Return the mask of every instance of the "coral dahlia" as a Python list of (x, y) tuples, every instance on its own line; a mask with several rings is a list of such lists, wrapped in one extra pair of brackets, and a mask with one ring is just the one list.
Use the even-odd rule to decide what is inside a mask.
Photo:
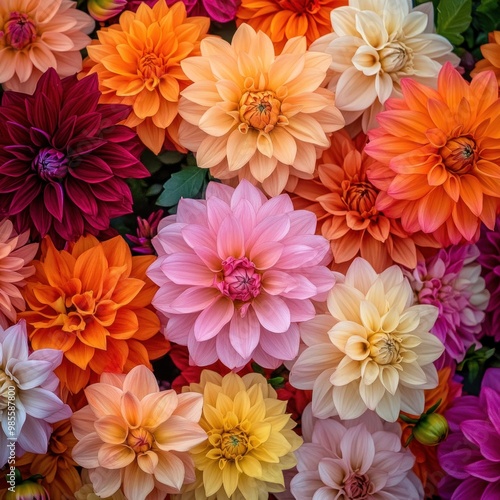
[(94, 490), (99, 497), (107, 497), (113, 495), (121, 488), (126, 498), (137, 500), (149, 498), (165, 498), (168, 493), (178, 492), (184, 482), (192, 482), (194, 478), (194, 464), (187, 451), (206, 440), (206, 433), (198, 423), (201, 416), (203, 399), (200, 394), (177, 394), (172, 390), (160, 391), (153, 373), (144, 366), (138, 365), (126, 375), (105, 373), (101, 376), (100, 383), (94, 383), (84, 389), (89, 404), (74, 414), (71, 420), (74, 434), (79, 441), (73, 449), (73, 458), (82, 466), (88, 469)]
[(337, 106), (342, 112), (348, 124), (359, 121), (364, 132), (377, 125), (376, 116), (383, 109), (383, 105), (388, 98), (401, 96), (401, 78), (408, 77), (426, 84), (435, 84), (438, 73), (444, 63), (450, 60), (456, 67), (460, 59), (452, 53), (453, 46), (447, 39), (434, 33), (432, 4), (424, 4), (412, 9), (412, 2), (408, 0), (349, 0), (349, 5), (345, 7), (338, 7), (331, 12), (331, 21), (333, 33), (325, 35), (312, 44), (311, 49), (324, 51), (332, 56), (330, 79), (328, 86), (335, 93)]
[(331, 315), (320, 315), (308, 323), (301, 324), (301, 338), (307, 346), (291, 369), (290, 383), (300, 389), (313, 389), (312, 410), (315, 417), (323, 418), (338, 414), (341, 419), (351, 419), (362, 415), (367, 409), (373, 410), (387, 421), (397, 421), (400, 410), (419, 415), (424, 411), (424, 389), (436, 387), (438, 381), (436, 368), (433, 363), (444, 350), (442, 343), (429, 331), (434, 324), (439, 310), (431, 305), (413, 305), (414, 299), (413, 292), (409, 283), (398, 266), (391, 266), (379, 275), (366, 261), (358, 257), (351, 264), (343, 281), (339, 277), (328, 297), (328, 308)]
[(7, 219), (5, 219), (0, 222), (0, 327), (5, 328), (16, 321), (17, 311), (21, 311), (25, 309), (25, 301), (20, 290), (25, 284), (25, 279), (35, 273), (35, 268), (29, 264), (35, 256), (39, 245), (35, 243), (27, 244), (29, 237), (29, 231), (25, 232), (19, 235), (14, 231), (12, 222)]
[(295, 208), (305, 208), (312, 211), (317, 215), (321, 234), (330, 241), (333, 257), (333, 268), (343, 272), (357, 255), (369, 261), (377, 272), (381, 272), (394, 262), (413, 269), (416, 265), (418, 252), (417, 245), (430, 246), (438, 246), (432, 237), (420, 233), (410, 236), (401, 226), (400, 221), (387, 217), (375, 207), (379, 191), (368, 179), (367, 172), (370, 168), (376, 168), (377, 163), (363, 152), (363, 146), (357, 146), (344, 130), (332, 134), (331, 139), (332, 145), (323, 154), (318, 162), (317, 173), (318, 177), (312, 180), (299, 179), (295, 187), (291, 190), (296, 196), (292, 197)]
[(290, 175), (312, 178), (318, 154), (330, 145), (328, 134), (343, 127), (344, 122), (339, 110), (335, 107), (333, 93), (321, 87), (331, 60), (330, 55), (307, 51), (305, 37), (296, 37), (289, 41), (280, 55), (276, 55), (271, 39), (261, 31), (257, 33), (248, 24), (242, 24), (235, 33), (231, 44), (221, 39), (209, 38), (202, 41), (200, 46), (201, 56), (187, 59), (181, 62), (182, 69), (194, 83), (182, 92), (178, 111), (184, 120), (179, 127), (179, 140), (182, 145), (195, 153), (198, 167), (210, 169), (212, 175), (220, 179), (244, 178), (261, 185), (270, 196), (280, 195)]
[(472, 77), (483, 71), (492, 71), (495, 73), (500, 91), (500, 31), (495, 31), (488, 34), (488, 43), (481, 46), (480, 50), (484, 58), (476, 63), (474, 69), (471, 73)]
[(392, 99), (387, 102), (386, 110), (377, 116), (380, 127), (369, 132), (370, 141), (364, 150), (384, 165), (367, 173), (370, 181), (383, 191), (377, 202), (377, 208), (389, 216), (401, 218), (404, 229), (410, 232), (421, 230), (426, 233), (432, 233), (443, 246), (478, 239), (481, 221), (492, 230), (500, 206), (500, 104), (497, 81), (492, 72), (479, 73), (469, 84), (450, 64), (446, 64), (439, 73), (437, 91), (406, 78), (401, 82), (404, 99)]
[(316, 312), (312, 300), (324, 300), (334, 281), (333, 274), (324, 264), (329, 262), (329, 244), (322, 236), (315, 235), (316, 217), (308, 211), (294, 211), (288, 194), (267, 200), (260, 190), (243, 180), (236, 189), (214, 182), (209, 184), (206, 193), (206, 200), (184, 199), (180, 201), (176, 215), (168, 216), (160, 222), (158, 235), (152, 240), (159, 257), (148, 270), (148, 276), (160, 286), (152, 304), (168, 318), (165, 330), (166, 339), (188, 346), (191, 358), (197, 366), (207, 366), (218, 359), (230, 368), (241, 368), (252, 358), (260, 365), (267, 368), (276, 368), (285, 360), (292, 360), (298, 353), (300, 337), (297, 322), (313, 318)]
[(25, 298), (27, 303), (27, 310), (19, 315), (27, 320), (32, 348), (36, 350), (47, 347), (56, 348), (64, 353), (63, 363), (56, 371), (64, 387), (75, 393), (87, 385), (92, 373), (94, 378), (105, 371), (118, 373), (127, 372), (139, 363), (151, 367), (149, 360), (157, 358), (168, 352), (168, 344), (159, 332), (160, 322), (149, 304), (157, 288), (145, 275), (146, 268), (155, 260), (154, 256), (131, 256), (130, 250), (124, 240), (119, 236), (101, 243), (91, 236), (81, 238), (67, 250), (57, 251), (49, 238), (43, 241), (41, 259), (34, 262), (37, 271), (26, 286)]
[(90, 39), (87, 35), (94, 30), (94, 21), (89, 15), (77, 9), (77, 3), (72, 0), (3, 0), (0, 4), (0, 84), (6, 89), (32, 94), (38, 80), (49, 68), (54, 68), (60, 77), (67, 77), (79, 71), (83, 65), (80, 51), (90, 43)]
[(284, 490), (283, 470), (292, 468), (296, 463), (294, 453), (303, 441), (293, 430), (295, 423), (286, 412), (286, 402), (277, 400), (276, 392), (262, 375), (253, 373), (241, 377), (233, 372), (224, 376), (209, 370), (203, 370), (200, 384), (191, 384), (183, 389), (183, 394), (203, 394), (203, 411), (200, 425), (208, 435), (208, 439), (189, 450), (196, 467), (196, 482), (184, 487), (181, 495), (174, 497), (183, 500), (203, 498), (209, 500), (266, 500), (270, 493)]
[(260, 30), (269, 35), (279, 53), (288, 40), (297, 36), (306, 36), (308, 46), (321, 36), (331, 32), (332, 28), (330, 17), (332, 10), (347, 4), (347, 0), (246, 0), (242, 0), (236, 14), (238, 26), (245, 22), (253, 27), (256, 31)]
[(49, 69), (40, 79), (33, 97), (11, 92), (4, 92), (0, 109), (0, 216), (9, 216), (18, 232), (30, 229), (32, 238), (48, 235), (61, 246), (66, 240), (73, 241), (86, 232), (96, 234), (109, 228), (110, 219), (132, 211), (132, 197), (125, 179), (146, 177), (150, 174), (138, 159), (142, 148), (134, 133), (117, 123), (127, 116), (129, 108), (122, 105), (98, 105), (99, 93), (95, 76), (78, 81), (75, 75), (61, 81), (53, 69)]
[(117, 24), (98, 30), (98, 40), (88, 47), (89, 59), (85, 62), (88, 73), (97, 73), (102, 94), (101, 102), (126, 104), (132, 106), (132, 111), (124, 123), (131, 128), (135, 128), (142, 142), (155, 153), (159, 153), (167, 136), (173, 144), (178, 144), (177, 135), (178, 120), (177, 118), (179, 93), (191, 83), (179, 64), (186, 58), (199, 54), (199, 44), (201, 39), (205, 37), (209, 27), (209, 19), (202, 17), (187, 17), (184, 4), (179, 1), (169, 8), (164, 0), (159, 0), (152, 8), (143, 2), (135, 13), (128, 11), (122, 13)]

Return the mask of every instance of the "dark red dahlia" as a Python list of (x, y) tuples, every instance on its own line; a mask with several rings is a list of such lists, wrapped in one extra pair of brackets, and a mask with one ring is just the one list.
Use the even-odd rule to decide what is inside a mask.
[(9, 91), (4, 93), (0, 110), (0, 218), (7, 216), (13, 221), (18, 232), (30, 228), (32, 237), (40, 238), (48, 234), (62, 245), (66, 241), (72, 241), (87, 232), (95, 235), (109, 228), (110, 219), (132, 212), (132, 196), (125, 179), (148, 177), (149, 172), (139, 160), (142, 147), (131, 128), (116, 124), (129, 116), (129, 106), (112, 104), (98, 104), (100, 95), (96, 74), (79, 80), (74, 75), (61, 80), (53, 69), (49, 69), (40, 79), (33, 96)]

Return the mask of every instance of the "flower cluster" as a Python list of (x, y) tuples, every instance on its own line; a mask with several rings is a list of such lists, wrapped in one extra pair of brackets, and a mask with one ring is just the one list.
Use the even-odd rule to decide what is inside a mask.
[(0, 0), (0, 499), (77, 500), (492, 500), (500, 497), (500, 368), (500, 24), (497, 1), (413, 0)]

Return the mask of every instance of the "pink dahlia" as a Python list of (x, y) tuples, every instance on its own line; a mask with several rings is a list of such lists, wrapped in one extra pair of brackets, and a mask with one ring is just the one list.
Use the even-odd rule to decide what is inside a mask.
[(480, 253), (478, 260), (482, 268), (482, 275), (485, 279), (486, 288), (490, 293), (490, 300), (486, 309), (486, 317), (482, 327), (481, 335), (494, 336), (495, 341), (500, 342), (500, 216), (498, 216), (496, 222), (494, 230), (487, 230), (484, 226), (481, 233), (481, 237), (477, 243)]
[(316, 316), (312, 300), (324, 300), (334, 283), (333, 273), (325, 266), (330, 260), (328, 240), (315, 234), (316, 220), (314, 213), (300, 210), (294, 211), (289, 195), (281, 195), (269, 200), (255, 187), (244, 179), (236, 189), (213, 182), (207, 188), (206, 200), (182, 199), (176, 215), (168, 216), (160, 222), (158, 236), (152, 240), (159, 257), (149, 268), (148, 276), (161, 287), (153, 300), (153, 305), (169, 319), (164, 333), (171, 341), (188, 346), (192, 360), (199, 366), (209, 365), (218, 359), (230, 368), (242, 367), (252, 358), (263, 367), (274, 368), (298, 355), (300, 337), (297, 322), (308, 320)]
[(411, 470), (415, 459), (411, 452), (403, 447), (400, 440), (401, 431), (399, 425), (383, 422), (374, 412), (368, 412), (354, 420), (341, 421), (337, 418), (319, 419), (312, 418), (311, 404), (304, 411), (302, 423), (304, 443), (296, 452), (298, 472), (291, 482), (291, 492), (296, 499), (304, 500), (343, 499), (359, 500), (363, 499), (384, 500), (395, 499), (419, 500), (424, 497), (421, 483)]
[(481, 276), (481, 267), (476, 260), (480, 254), (479, 249), (474, 245), (465, 245), (461, 246), (452, 246), (447, 249), (442, 249), (435, 255), (418, 263), (415, 271), (405, 273), (408, 278), (420, 304), (430, 304), (438, 307), (439, 315), (430, 332), (437, 336), (445, 346), (444, 354), (436, 361), (438, 368), (448, 365), (453, 365), (463, 359), (468, 348), (474, 344), (478, 344), (477, 339), (481, 331), (481, 324), (485, 317), (485, 310), (489, 301), (490, 294), (485, 288), (485, 281)]
[(483, 378), (479, 397), (473, 396), (463, 396), (455, 400), (452, 406), (445, 414), (448, 422), (450, 431), (448, 437), (438, 448), (438, 456), (440, 464), (446, 473), (439, 485), (439, 492), (442, 500), (497, 500), (500, 495), (500, 368), (489, 368)]
[[(210, 17), (211, 20), (222, 23), (226, 23), (235, 19), (237, 10), (242, 0), (181, 0), (185, 5), (188, 16), (205, 16)], [(178, 1), (179, 0), (166, 0), (169, 6)]]
[(132, 196), (125, 179), (146, 177), (150, 174), (138, 159), (142, 148), (134, 133), (127, 127), (116, 124), (128, 116), (130, 110), (127, 105), (98, 105), (100, 94), (96, 75), (78, 81), (75, 75), (61, 81), (53, 69), (49, 69), (40, 79), (32, 96), (11, 92), (4, 93), (0, 110), (0, 216), (9, 216), (18, 232), (30, 229), (32, 237), (39, 238), (49, 234), (54, 241), (75, 240), (86, 232), (94, 235), (109, 228), (110, 219), (132, 211)]

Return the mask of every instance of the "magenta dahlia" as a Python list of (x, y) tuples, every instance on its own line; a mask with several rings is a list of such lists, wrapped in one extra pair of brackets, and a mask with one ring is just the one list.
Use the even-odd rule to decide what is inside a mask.
[(252, 358), (264, 368), (276, 368), (285, 360), (292, 360), (298, 355), (300, 337), (297, 323), (315, 317), (315, 308), (311, 300), (324, 300), (334, 283), (334, 275), (326, 266), (331, 259), (328, 240), (315, 234), (316, 218), (312, 211), (294, 210), (290, 197), (283, 195), (267, 200), (263, 193), (244, 179), (236, 189), (212, 181), (207, 188), (206, 200), (182, 199), (179, 204), (177, 214), (166, 217), (160, 222), (158, 234), (152, 241), (159, 258), (149, 267), (148, 276), (160, 287), (152, 303), (168, 320), (165, 331), (167, 339), (188, 347), (190, 356), (196, 365), (205, 366), (219, 360), (229, 368), (241, 368)]
[(490, 295), (485, 288), (485, 281), (481, 276), (481, 267), (477, 261), (480, 253), (476, 245), (455, 245), (441, 250), (432, 257), (419, 261), (415, 270), (406, 272), (416, 296), (418, 303), (435, 305), (439, 310), (438, 319), (431, 330), (445, 346), (445, 350), (442, 356), (435, 362), (438, 368), (462, 361), (468, 348), (473, 344), (480, 345), (478, 339)]
[(482, 269), (482, 276), (484, 277), (487, 289), (490, 293), (490, 300), (486, 310), (486, 318), (482, 326), (481, 336), (486, 335), (494, 337), (495, 341), (500, 342), (500, 216), (498, 216), (496, 222), (494, 230), (483, 229), (477, 245), (481, 253), (478, 259)]
[(449, 437), (439, 445), (438, 452), (439, 463), (446, 473), (439, 485), (439, 492), (442, 499), (447, 500), (499, 500), (500, 494), (500, 368), (488, 368), (483, 378), (479, 397), (473, 396), (463, 396), (456, 399), (450, 409), (445, 413), (449, 426)]
[(144, 178), (150, 174), (138, 159), (143, 148), (132, 130), (117, 123), (127, 117), (130, 111), (125, 105), (98, 104), (99, 96), (97, 76), (93, 75), (78, 81), (75, 75), (61, 80), (52, 68), (40, 78), (33, 96), (9, 91), (4, 93), (0, 110), (0, 217), (10, 217), (18, 233), (30, 229), (32, 237), (39, 238), (48, 234), (59, 243), (74, 240), (86, 232), (96, 234), (109, 228), (110, 219), (132, 211), (132, 197), (125, 178)]

